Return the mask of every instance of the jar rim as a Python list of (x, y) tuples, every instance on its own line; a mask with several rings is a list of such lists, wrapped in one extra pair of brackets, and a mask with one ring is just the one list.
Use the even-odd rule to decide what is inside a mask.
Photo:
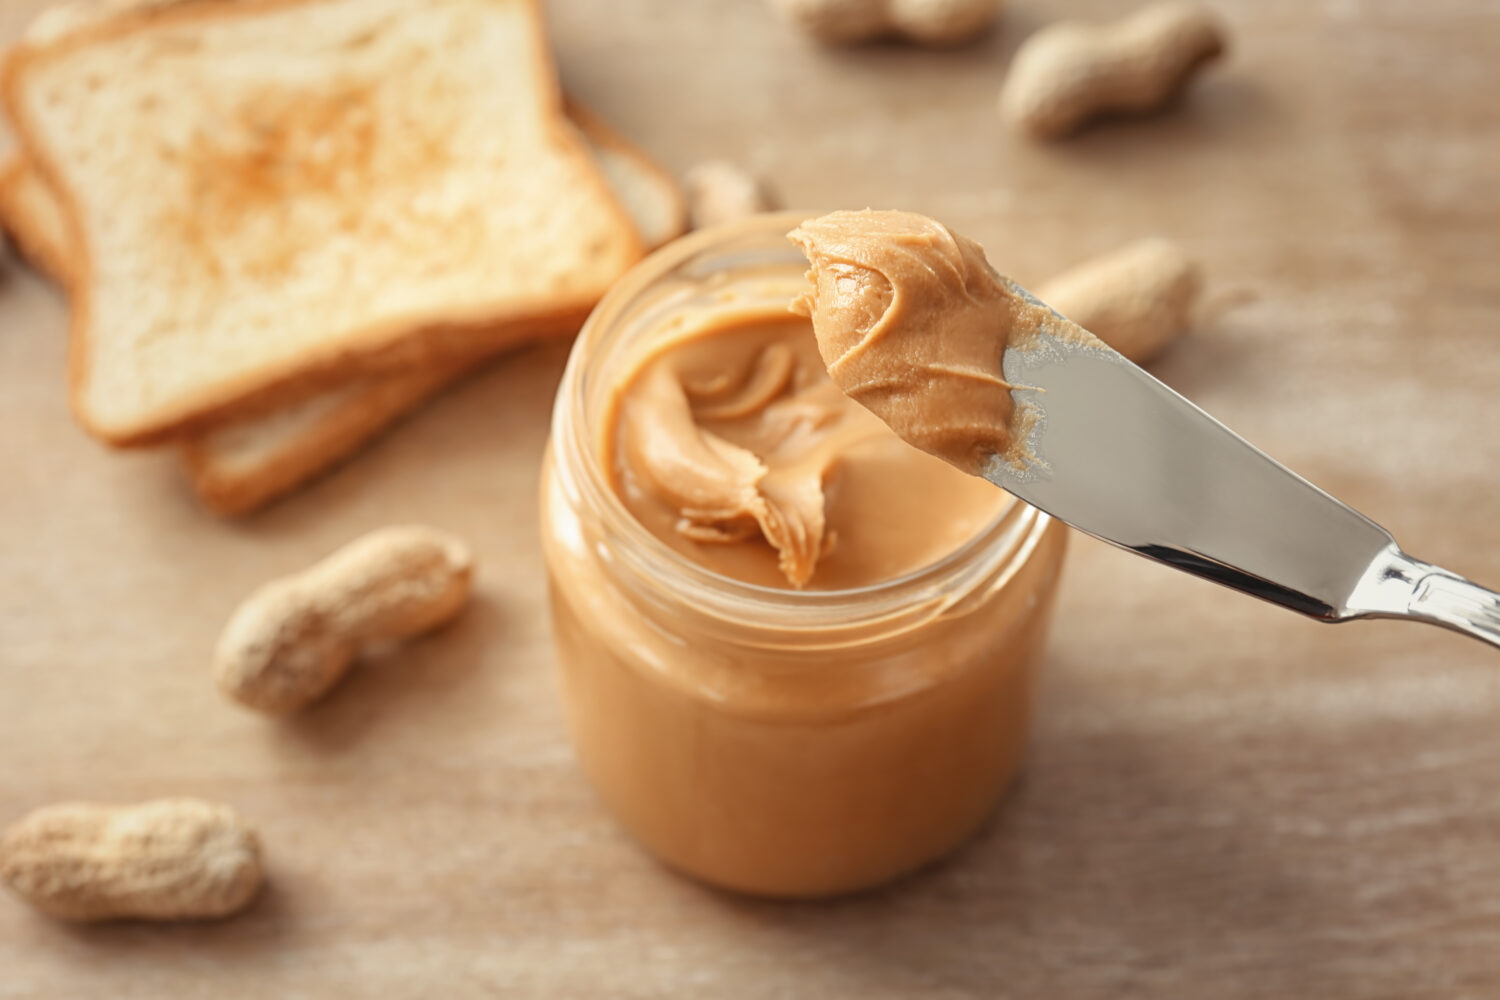
[(609, 357), (603, 348), (609, 337), (629, 328), (629, 310), (659, 282), (695, 260), (719, 251), (731, 251), (737, 242), (766, 241), (760, 247), (744, 246), (745, 254), (775, 252), (787, 266), (805, 263), (800, 252), (787, 240), (777, 247), (766, 238), (782, 236), (817, 212), (785, 211), (761, 214), (691, 233), (663, 246), (638, 263), (609, 290), (589, 316), (571, 350), (554, 405), (553, 434), (558, 457), (557, 472), (569, 491), (584, 495), (616, 542), (610, 562), (619, 575), (652, 581), (667, 591), (673, 603), (693, 607), (717, 619), (760, 622), (790, 631), (826, 631), (829, 621), (858, 624), (890, 618), (919, 605), (937, 612), (967, 595), (978, 581), (1012, 573), (1024, 565), (1051, 518), (1019, 500), (1006, 504), (990, 523), (942, 557), (902, 575), (853, 588), (806, 590), (772, 587), (735, 579), (698, 564), (654, 535), (633, 516), (611, 484), (611, 476), (596, 445), (588, 416), (587, 375)]

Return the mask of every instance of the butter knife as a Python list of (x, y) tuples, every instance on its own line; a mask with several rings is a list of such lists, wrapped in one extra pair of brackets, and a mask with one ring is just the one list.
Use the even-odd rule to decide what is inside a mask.
[(1038, 417), (1026, 439), (1030, 457), (1011, 462), (997, 456), (984, 467), (985, 478), (1047, 513), (1091, 535), (1166, 564), (1328, 623), (1367, 618), (1407, 618), (1443, 626), (1500, 647), (1500, 595), (1449, 571), (1408, 556), (1384, 528), (1282, 466), (1166, 385), (1109, 348), (1064, 341), (1045, 332), (1003, 352), (1003, 373), (1012, 390), (1017, 406), (1034, 407)]

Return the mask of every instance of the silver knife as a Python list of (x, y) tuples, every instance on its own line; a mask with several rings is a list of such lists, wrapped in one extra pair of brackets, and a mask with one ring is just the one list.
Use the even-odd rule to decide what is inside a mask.
[(1385, 529), (1288, 470), (1148, 373), (1108, 348), (1064, 341), (1044, 332), (1023, 347), (1007, 347), (1002, 362), (1004, 378), (1013, 386), (1017, 405), (1036, 408), (1041, 415), (1026, 439), (1031, 456), (1014, 465), (996, 456), (985, 469), (985, 478), (1036, 507), (1093, 536), (1180, 569), (1329, 623), (1372, 617), (1413, 619), (1441, 625), (1500, 647), (1500, 594), (1404, 553)]

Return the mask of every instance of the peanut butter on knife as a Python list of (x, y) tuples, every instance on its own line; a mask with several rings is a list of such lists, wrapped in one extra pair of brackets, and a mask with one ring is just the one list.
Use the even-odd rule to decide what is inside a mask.
[(844, 393), (876, 414), (907, 442), (976, 476), (993, 454), (1017, 463), (1024, 455), (1026, 433), (1035, 413), (1014, 403), (1011, 386), (1001, 375), (1001, 356), (1008, 346), (1021, 345), (1042, 330), (1066, 340), (1099, 343), (1090, 333), (1064, 319), (990, 266), (980, 245), (921, 215), (905, 211), (840, 211), (805, 222), (788, 236), (809, 256), (811, 288), (791, 304), (794, 311), (812, 318), (820, 353), (833, 380)]

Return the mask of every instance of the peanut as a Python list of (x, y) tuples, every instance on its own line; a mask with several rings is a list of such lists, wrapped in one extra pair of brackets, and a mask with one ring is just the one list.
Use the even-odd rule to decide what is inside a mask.
[(343, 677), (364, 645), (412, 637), (445, 623), (462, 609), (471, 593), (472, 557), (467, 545), (450, 535), (422, 526), (394, 526), (375, 531), (353, 542), (299, 574), (272, 581), (255, 591), (232, 615), (219, 640), (214, 659), (217, 684), (224, 693), (251, 708), (277, 715), (299, 710), (323, 695)]
[(254, 833), (231, 808), (193, 798), (155, 800), (130, 807), (68, 802), (35, 810), (0, 833), (0, 881), (40, 911), (66, 921), (96, 921), (123, 918), (162, 920), (226, 917), (248, 905), (263, 882), (259, 843)]
[(1090, 332), (1135, 363), (1144, 363), (1158, 354), (1187, 327), (1203, 283), (1201, 267), (1177, 245), (1165, 239), (1145, 239), (1081, 264), (1036, 289), (1037, 297)]
[(770, 201), (763, 187), (757, 179), (736, 165), (725, 161), (708, 161), (695, 166), (684, 174), (684, 190), (688, 204), (690, 225), (695, 230), (742, 218), (768, 210)]
[(1200, 4), (1170, 0), (1145, 7), (1123, 19), (1103, 26), (1061, 21), (1032, 35), (1016, 53), (999, 99), (1002, 118), (1040, 138), (1054, 138), (1070, 133), (1097, 115), (1113, 112), (1140, 112), (1160, 107), (1183, 87), (1198, 69), (1222, 53), (1227, 43), (1219, 20)]
[(949, 45), (961, 43), (979, 34), (992, 23), (1001, 5), (1000, 0), (773, 0), (773, 5), (781, 15), (820, 41), (832, 44), (848, 44), (892, 36), (927, 45)]

